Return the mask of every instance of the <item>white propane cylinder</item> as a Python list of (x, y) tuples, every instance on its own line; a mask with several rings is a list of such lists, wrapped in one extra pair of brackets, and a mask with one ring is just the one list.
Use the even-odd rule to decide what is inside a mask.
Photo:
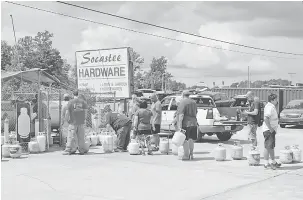
[(178, 147), (175, 145), (173, 144), (171, 145), (172, 149), (172, 154), (174, 155), (178, 155)]
[(39, 153), (40, 152), (39, 145), (37, 141), (32, 141), (28, 143), (29, 152), (32, 153)]
[(37, 141), (39, 145), (40, 152), (44, 152), (46, 149), (46, 138), (44, 134), (44, 132), (39, 132), (37, 137)]
[(102, 146), (103, 146), (103, 149), (105, 153), (112, 153), (114, 149), (113, 146), (113, 136), (110, 135), (106, 135), (104, 138), (104, 142)]
[(18, 134), (19, 134), (21, 138), (27, 138), (30, 132), (30, 118), (27, 112), (27, 109), (25, 108), (21, 108), (20, 111), (21, 112), (18, 118)]
[(131, 156), (132, 155), (139, 155), (140, 153), (140, 147), (139, 143), (135, 140), (131, 140), (131, 141), (128, 146), (128, 150)]
[(93, 146), (97, 146), (98, 142), (98, 136), (93, 134), (93, 135), (90, 136), (91, 140), (91, 145)]
[(9, 158), (10, 156), (10, 146), (12, 146), (8, 144), (4, 144), (2, 147), (2, 156), (6, 158)]
[(180, 132), (178, 131), (174, 133), (174, 135), (172, 139), (172, 143), (176, 145), (178, 147), (182, 146), (186, 138), (186, 136), (184, 130), (183, 130)]
[(168, 154), (169, 150), (169, 143), (167, 139), (163, 139), (160, 141), (159, 148), (160, 152), (163, 154)]
[(117, 135), (115, 133), (111, 136), (113, 136), (113, 148), (116, 149), (117, 149), (118, 143)]

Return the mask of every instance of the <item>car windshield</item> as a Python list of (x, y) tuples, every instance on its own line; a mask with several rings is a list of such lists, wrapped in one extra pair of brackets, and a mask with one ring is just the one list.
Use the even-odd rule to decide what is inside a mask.
[(208, 98), (194, 97), (192, 98), (190, 99), (193, 99), (196, 103), (198, 108), (199, 107), (215, 107), (214, 103), (213, 103), (212, 99)]
[(284, 108), (287, 109), (303, 109), (303, 101), (292, 101), (288, 103), (288, 105)]

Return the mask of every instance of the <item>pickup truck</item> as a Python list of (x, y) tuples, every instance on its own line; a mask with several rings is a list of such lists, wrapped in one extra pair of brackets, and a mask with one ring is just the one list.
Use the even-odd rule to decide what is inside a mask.
[(214, 101), (216, 103), (216, 107), (229, 107), (233, 104), (235, 100), (230, 98), (228, 98), (228, 96), (224, 93), (218, 92), (205, 91), (197, 93), (200, 95), (207, 95), (211, 97)]
[[(205, 135), (209, 135), (210, 136), (216, 134), (216, 135), (220, 141), (228, 141), (232, 135), (239, 131), (241, 131), (246, 123), (239, 120), (237, 122), (237, 110), (233, 108), (228, 107), (223, 109), (224, 108), (217, 108), (215, 102), (210, 96), (206, 95), (191, 95), (190, 98), (196, 101), (198, 109), (197, 117), (198, 125), (198, 141)], [(177, 110), (176, 99), (181, 97), (179, 96), (169, 96), (164, 98), (161, 102), (162, 106), (162, 116), (161, 129), (167, 131), (173, 131), (174, 127), (172, 124), (174, 117), (174, 115)], [(224, 116), (219, 112), (224, 111), (230, 115)]]

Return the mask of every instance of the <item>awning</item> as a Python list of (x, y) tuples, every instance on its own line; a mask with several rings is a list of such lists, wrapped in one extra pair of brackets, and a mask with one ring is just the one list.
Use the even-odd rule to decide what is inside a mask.
[(45, 70), (36, 68), (35, 69), (31, 69), (26, 71), (1, 71), (1, 81), (7, 81), (12, 78), (16, 78), (21, 79), (28, 82), (32, 82), (37, 83), (39, 79), (39, 71), (41, 71), (40, 76), (41, 74), (40, 79), (41, 83), (60, 83), (60, 80), (46, 72)]

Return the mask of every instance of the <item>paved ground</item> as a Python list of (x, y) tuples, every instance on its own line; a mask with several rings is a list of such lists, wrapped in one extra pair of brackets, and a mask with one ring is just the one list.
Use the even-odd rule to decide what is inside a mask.
[[(255, 167), (248, 166), (247, 160), (235, 161), (230, 160), (230, 150), (233, 139), (241, 140), (244, 147), (244, 157), (248, 152), (247, 135), (244, 129), (226, 143), (228, 161), (222, 162), (215, 162), (213, 156), (213, 151), (219, 141), (214, 137), (206, 137), (203, 142), (195, 145), (195, 160), (183, 162), (173, 155), (131, 156), (126, 153), (103, 154), (101, 147), (92, 148), (89, 154), (84, 156), (77, 155), (69, 156), (63, 156), (60, 151), (56, 151), (28, 156), (21, 159), (6, 159), (2, 161), (1, 187), (3, 200), (29, 199), (34, 200), (120, 200), (153, 200), (157, 199), (192, 200), (201, 200), (252, 199), (299, 200), (303, 199), (303, 163), (298, 164), (284, 165), (280, 170), (265, 170), (263, 166)], [(285, 145), (300, 144), (303, 149), (303, 128), (292, 128), (280, 129), (277, 138), (277, 150), (282, 149)], [(262, 134), (258, 132), (261, 151), (263, 147)]]

